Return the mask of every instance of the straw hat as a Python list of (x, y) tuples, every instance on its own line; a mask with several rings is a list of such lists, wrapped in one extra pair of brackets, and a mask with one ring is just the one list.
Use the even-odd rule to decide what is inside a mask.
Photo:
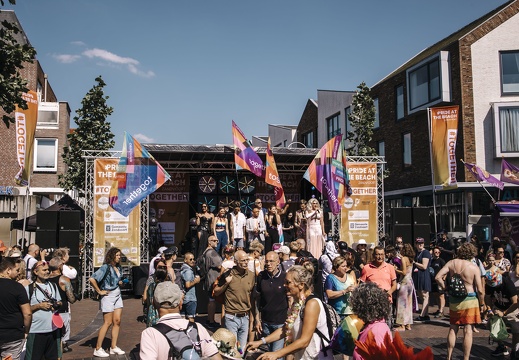
[(237, 345), (237, 338), (232, 332), (225, 328), (220, 328), (214, 332), (212, 336), (213, 341), (218, 349), (220, 355), (228, 359), (234, 360), (235, 359), (242, 359), (241, 355), (238, 350)]

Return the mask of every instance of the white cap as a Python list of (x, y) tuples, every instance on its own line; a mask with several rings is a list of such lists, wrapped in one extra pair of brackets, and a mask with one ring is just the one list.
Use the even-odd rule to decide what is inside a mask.
[(164, 251), (168, 249), (169, 248), (162, 246), (164, 247), (160, 247), (158, 250), (158, 254), (162, 254)]

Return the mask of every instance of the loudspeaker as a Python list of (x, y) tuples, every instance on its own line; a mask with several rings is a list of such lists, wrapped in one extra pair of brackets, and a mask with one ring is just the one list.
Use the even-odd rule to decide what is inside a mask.
[(41, 230), (37, 229), (36, 232), (36, 244), (42, 249), (57, 248), (57, 233), (56, 231), (48, 230)]
[(413, 243), (415, 238), (419, 237), (423, 238), (425, 241), (425, 245), (427, 246), (429, 245), (431, 233), (429, 232), (431, 231), (430, 224), (414, 224), (413, 227)]
[(412, 226), (409, 224), (396, 224), (394, 225), (393, 226), (393, 237), (394, 239), (399, 236), (401, 236), (403, 240), (404, 243), (408, 243), (413, 244), (413, 239)]
[(59, 222), (60, 230), (75, 230), (79, 231), (80, 229), (80, 211), (78, 210), (73, 210), (69, 211), (60, 211), (59, 214)]
[(56, 211), (37, 211), (36, 222), (36, 223), (37, 230), (51, 230), (56, 231), (58, 226), (58, 212)]
[(69, 254), (71, 256), (79, 256), (79, 248), (80, 234), (79, 230), (74, 231), (74, 230), (65, 231), (60, 229), (59, 234), (59, 247), (66, 247), (70, 249)]
[(429, 208), (414, 208), (412, 209), (413, 213), (413, 224), (430, 224)]
[(149, 264), (141, 264), (140, 266), (136, 266), (132, 267), (133, 292), (135, 296), (142, 296), (144, 291), (145, 286), (149, 271)]
[(411, 224), (412, 222), (412, 208), (393, 208), (392, 211), (392, 216), (393, 224)]
[(79, 257), (78, 255), (70, 255), (67, 264), (68, 265), (76, 269), (78, 273), (78, 278), (80, 277), (79, 274), (81, 273)]

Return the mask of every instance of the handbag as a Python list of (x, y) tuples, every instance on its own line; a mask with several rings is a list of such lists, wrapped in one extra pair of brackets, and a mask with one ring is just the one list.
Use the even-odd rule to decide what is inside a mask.
[(500, 317), (496, 315), (495, 315), (490, 318), (489, 324), (490, 330), (490, 337), (489, 342), (492, 341), (503, 341), (507, 339), (509, 335), (508, 334), (504, 320)]

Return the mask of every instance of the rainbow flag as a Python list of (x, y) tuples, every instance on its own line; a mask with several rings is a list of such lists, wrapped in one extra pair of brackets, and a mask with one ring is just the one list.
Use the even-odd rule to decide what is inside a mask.
[(286, 202), (284, 193), (277, 169), (273, 154), (271, 147), (270, 136), (268, 139), (266, 155), (266, 167), (265, 182), (268, 184), (273, 186), (275, 195), (276, 202), (276, 206), (282, 209), (285, 205)]
[(343, 148), (342, 135), (337, 135), (326, 143), (320, 150), (308, 168), (303, 177), (311, 183), (323, 194), (327, 197), (330, 209), (334, 215), (340, 213), (341, 207), (347, 197), (348, 183), (348, 178), (346, 166), (345, 155)]
[(132, 210), (145, 198), (159, 188), (171, 177), (165, 170), (141, 144), (126, 132), (121, 156), (119, 162), (116, 177), (110, 189), (109, 203), (112, 208), (124, 216), (128, 216)]
[(235, 150), (235, 162), (237, 170), (243, 169), (248, 170), (254, 174), (259, 177), (265, 177), (265, 167), (262, 161), (254, 150), (252, 149), (244, 135), (234, 121), (232, 121), (233, 142)]

